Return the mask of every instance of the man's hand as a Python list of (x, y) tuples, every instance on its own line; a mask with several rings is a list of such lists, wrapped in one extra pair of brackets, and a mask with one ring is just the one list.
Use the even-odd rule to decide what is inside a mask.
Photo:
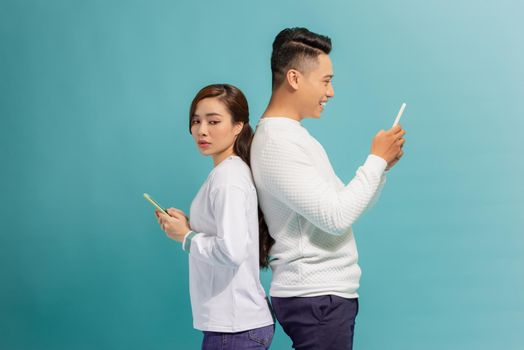
[(404, 136), (406, 133), (399, 124), (386, 131), (382, 130), (377, 133), (373, 139), (371, 149), (371, 153), (384, 159), (388, 164), (386, 170), (391, 169), (400, 159), (404, 153), (402, 149), (405, 142)]

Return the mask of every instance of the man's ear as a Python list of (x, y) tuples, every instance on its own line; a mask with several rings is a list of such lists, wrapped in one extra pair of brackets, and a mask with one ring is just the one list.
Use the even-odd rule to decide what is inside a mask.
[(286, 79), (288, 83), (294, 90), (298, 90), (299, 86), (299, 81), (301, 78), (300, 72), (294, 69), (289, 69), (291, 70), (288, 70), (286, 75)]

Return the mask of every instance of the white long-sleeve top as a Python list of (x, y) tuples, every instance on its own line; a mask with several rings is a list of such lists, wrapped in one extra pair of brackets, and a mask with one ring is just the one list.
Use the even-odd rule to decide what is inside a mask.
[(278, 297), (314, 296), (332, 294), (347, 298), (358, 297), (357, 291), (361, 272), (358, 262), (358, 253), (351, 226), (377, 197), (385, 181), (384, 171), (387, 165), (386, 160), (370, 154), (362, 166), (358, 169), (354, 178), (346, 185), (337, 177), (323, 148), (298, 121), (283, 117), (261, 118), (257, 126), (251, 149), (251, 167), (261, 207), (271, 235), (276, 240), (270, 252), (271, 258), (270, 265), (273, 272), (270, 295)]
[(190, 208), (190, 221), (192, 232), (187, 235), (183, 245), (189, 252), (190, 292), (194, 328), (205, 331), (228, 332), (238, 332), (274, 324), (263, 288), (260, 283), (259, 276), (258, 205), (256, 192), (249, 167), (238, 156), (231, 156), (220, 163), (213, 169), (195, 197)]

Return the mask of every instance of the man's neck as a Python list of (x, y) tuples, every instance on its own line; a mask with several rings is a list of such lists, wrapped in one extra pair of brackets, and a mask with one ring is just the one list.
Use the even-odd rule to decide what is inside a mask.
[(292, 119), (300, 122), (302, 119), (300, 114), (294, 106), (293, 100), (288, 96), (278, 93), (279, 92), (274, 92), (271, 97), (270, 101), (265, 111), (262, 116), (262, 118), (281, 117)]

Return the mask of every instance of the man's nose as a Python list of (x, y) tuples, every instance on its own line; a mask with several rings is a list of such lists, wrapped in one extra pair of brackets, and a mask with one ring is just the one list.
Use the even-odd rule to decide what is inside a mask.
[(330, 83), (327, 91), (326, 94), (327, 97), (330, 98), (334, 97), (334, 89), (332, 84)]

